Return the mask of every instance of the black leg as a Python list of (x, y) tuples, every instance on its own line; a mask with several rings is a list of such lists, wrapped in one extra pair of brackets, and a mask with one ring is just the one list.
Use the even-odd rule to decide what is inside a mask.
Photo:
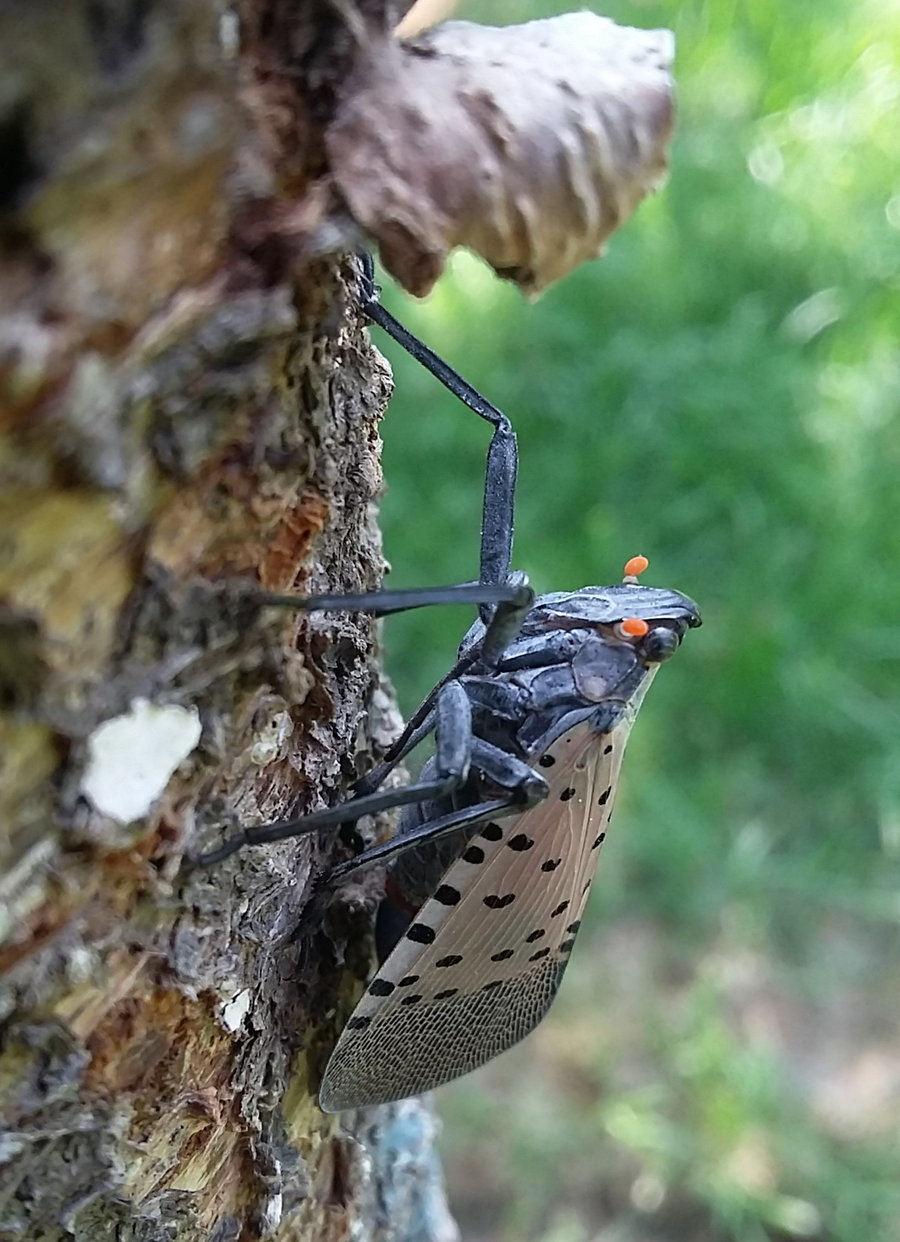
[(369, 848), (350, 860), (338, 866), (329, 876), (329, 884), (338, 884), (343, 878), (359, 869), (388, 860), (414, 846), (437, 839), (462, 827), (517, 814), (543, 800), (549, 791), (547, 782), (522, 761), (475, 737), (471, 753), (472, 762), (495, 783), (510, 790), (508, 797), (483, 802), (453, 811), (419, 825), (400, 836)]
[(358, 794), (367, 794), (378, 788), (397, 764), (403, 759), (433, 730), (434, 706), (442, 687), (468, 670), (475, 661), (478, 652), (474, 652), (461, 657), (443, 680), (436, 685), (407, 722), (401, 734), (388, 748), (381, 762), (357, 783), (356, 790)]
[(454, 680), (441, 687), (435, 710), (436, 753), (435, 758), (436, 779), (351, 799), (332, 808), (295, 818), (243, 829), (229, 837), (217, 848), (191, 857), (191, 861), (202, 866), (219, 863), (245, 846), (272, 843), (355, 820), (366, 814), (373, 814), (409, 804), (447, 796), (464, 782), (468, 774), (473, 742), (470, 704), (462, 686)]
[(460, 828), (519, 813), (522, 808), (514, 795), (506, 798), (483, 802), (453, 812), (420, 825), (401, 837), (394, 837), (386, 842), (373, 846), (334, 868), (326, 878), (330, 885), (337, 885), (348, 875), (360, 869), (389, 860), (411, 847), (426, 841), (433, 841)]
[(549, 794), (549, 783), (525, 762), (503, 750), (479, 738), (474, 738), (471, 753), (471, 762), (494, 783), (513, 792), (518, 805), (523, 808), (534, 806)]
[[(516, 436), (506, 415), (485, 398), (452, 368), (403, 326), (379, 302), (371, 256), (362, 254), (362, 307), (367, 317), (377, 324), (469, 408), (495, 427), (487, 457), (481, 536), (480, 581), (484, 583), (501, 583), (506, 581), (510, 572), (514, 526), (515, 493), (518, 461)], [(491, 611), (482, 606), (482, 619), (487, 623)]]
[(410, 591), (393, 591), (341, 596), (300, 597), (261, 593), (255, 597), (266, 605), (304, 609), (341, 609), (365, 611), (382, 615), (435, 604), (458, 603), (478, 603), (481, 617), (488, 631), (483, 641), (481, 660), (490, 667), (495, 666), (509, 642), (515, 637), (534, 599), (525, 575), (510, 575), (517, 468), (517, 443), (509, 419), (422, 342), (412, 334), (380, 304), (371, 255), (361, 253), (362, 275), (362, 305), (364, 312), (448, 388), (461, 401), (495, 428), (488, 452), (484, 488), (479, 572), (479, 582)]
[(480, 583), (465, 583), (405, 590), (368, 592), (359, 594), (300, 596), (259, 591), (253, 593), (252, 599), (261, 605), (308, 611), (355, 611), (384, 615), (437, 605), (458, 604), (476, 604), (507, 605), (514, 610), (530, 607), (534, 597), (525, 577), (521, 575), (514, 581), (494, 584)]

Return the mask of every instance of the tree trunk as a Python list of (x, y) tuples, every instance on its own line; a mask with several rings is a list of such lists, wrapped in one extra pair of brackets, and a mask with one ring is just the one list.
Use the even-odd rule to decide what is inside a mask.
[(357, 1140), (319, 1112), (313, 1098), (321, 1063), (367, 969), (373, 879), (311, 899), (335, 844), (332, 834), (250, 851), (207, 871), (182, 864), (187, 845), (214, 846), (226, 824), (272, 820), (334, 802), (398, 726), (390, 693), (380, 678), (371, 622), (356, 615), (296, 617), (253, 609), (237, 582), (279, 591), (358, 590), (376, 586), (383, 566), (374, 506), (380, 486), (378, 423), (390, 386), (386, 366), (368, 344), (355, 303), (355, 260), (303, 259), (292, 224), (310, 203), (323, 165), (322, 128), (352, 53), (359, 11), (370, 21), (383, 4), (247, 0), (238, 15), (207, 0), (19, 0), (0, 11), (0, 512), (0, 813), (3, 865), (0, 1238), (55, 1239), (451, 1239), (432, 1148), (433, 1122), (417, 1103), (356, 1117)]

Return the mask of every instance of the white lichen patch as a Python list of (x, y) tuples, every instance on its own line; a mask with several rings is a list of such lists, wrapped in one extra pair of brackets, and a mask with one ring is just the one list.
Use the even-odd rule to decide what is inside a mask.
[(99, 812), (123, 824), (129, 823), (147, 814), (179, 765), (198, 744), (202, 730), (198, 710), (171, 704), (159, 706), (137, 697), (127, 713), (103, 722), (88, 739), (88, 760), (80, 790)]
[(249, 989), (243, 989), (238, 992), (222, 1007), (221, 1016), (224, 1026), (232, 1033), (238, 1032), (251, 1007), (251, 995)]
[[(277, 1229), (282, 1220), (284, 1208), (284, 1195), (280, 1193), (270, 1197), (266, 1202), (263, 1211), (263, 1236), (268, 1237)], [(278, 1172), (280, 1173), (280, 1165), (276, 1162)]]
[(286, 745), (293, 731), (293, 722), (287, 710), (275, 712), (258, 732), (249, 752), (251, 762), (260, 767), (267, 766), (283, 756), (286, 750)]

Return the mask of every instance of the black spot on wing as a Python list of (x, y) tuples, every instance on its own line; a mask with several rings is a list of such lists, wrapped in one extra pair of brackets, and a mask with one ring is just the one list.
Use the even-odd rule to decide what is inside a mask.
[(366, 1028), (371, 1023), (372, 1019), (370, 1016), (361, 1016), (357, 1017), (353, 1017), (348, 1021), (346, 1029), (349, 1030), (361, 1030)]
[(459, 890), (447, 884), (441, 884), (434, 894), (434, 899), (442, 905), (450, 906), (458, 904), (461, 898)]
[(530, 944), (535, 942), (543, 937), (546, 933), (545, 929), (539, 928), (531, 932), (525, 939), (525, 943)]
[(606, 832), (601, 832), (595, 839), (592, 843), (591, 849), (593, 850), (598, 848), (605, 842)]
[(574, 797), (577, 791), (574, 787), (568, 787), (559, 794), (560, 801), (566, 802), (567, 801)]
[(413, 923), (406, 932), (406, 938), (412, 942), (429, 945), (433, 943), (436, 937), (436, 933), (434, 929), (427, 925), (419, 923)]
[(598, 805), (603, 806), (607, 803), (612, 791), (612, 787), (608, 786), (598, 799)]
[(507, 847), (513, 851), (522, 852), (529, 850), (534, 846), (534, 839), (530, 838), (525, 833), (519, 833), (507, 842)]
[(581, 924), (581, 920), (576, 920), (571, 924), (566, 927), (566, 932), (574, 936), (580, 928)]
[(549, 955), (550, 949), (546, 947), (537, 951), (528, 958), (529, 962), (535, 962), (541, 960)]
[(445, 968), (457, 965), (463, 961), (462, 955), (456, 954), (450, 954), (437, 960), (435, 964), (436, 968)]
[(418, 981), (420, 977), (418, 974), (404, 976), (402, 979), (400, 979), (397, 986), (402, 987), (410, 986)]
[(481, 836), (488, 841), (497, 841), (501, 839), (503, 835), (503, 829), (497, 824), (492, 822), (485, 825), (481, 832)]
[(612, 752), (613, 748), (612, 744), (609, 744), (604, 748), (603, 753), (604, 755), (608, 755)]
[(409, 994), (400, 999), (400, 1004), (407, 1006), (414, 1005), (422, 1000), (422, 994)]
[(514, 954), (514, 950), (510, 949), (505, 949), (492, 954), (490, 960), (493, 962), (500, 962), (510, 959)]
[(490, 991), (503, 986), (505, 980), (495, 980), (487, 983), (482, 986), (481, 991)]
[(462, 855), (462, 859), (467, 862), (473, 864), (479, 864), (483, 862), (485, 857), (484, 849), (476, 845), (469, 845)]
[(541, 756), (539, 760), (539, 766), (546, 768), (552, 767), (555, 764), (556, 760), (554, 756), (548, 753)]
[(547, 859), (541, 866), (541, 871), (548, 873), (556, 870), (562, 863), (561, 857), (556, 859)]
[(436, 993), (435, 994), (435, 1000), (445, 1000), (457, 994), (459, 990), (458, 988), (449, 988)]
[(505, 895), (493, 894), (489, 894), (483, 898), (483, 904), (489, 908), (494, 909), (502, 909), (512, 904), (515, 899), (515, 894), (510, 893)]
[(383, 979), (376, 978), (369, 986), (368, 990), (370, 995), (375, 996), (388, 996), (394, 991), (395, 987), (393, 983)]
[(567, 900), (560, 903), (555, 909), (551, 911), (551, 917), (557, 917), (565, 911), (571, 903)]
[(573, 937), (561, 942), (559, 946), (559, 951), (562, 953), (570, 953), (575, 943), (575, 938)]

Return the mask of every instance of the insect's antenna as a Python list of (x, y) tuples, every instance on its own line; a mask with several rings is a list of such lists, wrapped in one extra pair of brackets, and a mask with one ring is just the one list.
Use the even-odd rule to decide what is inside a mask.
[[(495, 428), (487, 456), (483, 507), (479, 580), (483, 583), (504, 583), (510, 572), (514, 526), (515, 494), (518, 461), (516, 437), (508, 417), (481, 394), (457, 372), (420, 340), (407, 330), (379, 301), (380, 290), (374, 281), (374, 270), (371, 255), (362, 254), (362, 306), (365, 314), (433, 375), (466, 406)], [(483, 606), (481, 610), (483, 620), (487, 623), (491, 610)]]

